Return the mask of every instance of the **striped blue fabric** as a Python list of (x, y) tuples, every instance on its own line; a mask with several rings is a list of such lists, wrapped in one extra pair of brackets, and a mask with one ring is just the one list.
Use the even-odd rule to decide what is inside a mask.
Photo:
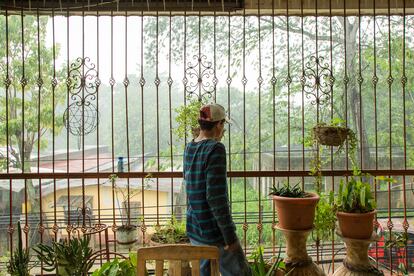
[(184, 154), (184, 176), (188, 200), (187, 219), (187, 234), (192, 239), (205, 244), (217, 245), (232, 244), (237, 240), (236, 229), (231, 216), (228, 198), (226, 172), (226, 152), (223, 144), (211, 139), (196, 142), (193, 141), (187, 144)]

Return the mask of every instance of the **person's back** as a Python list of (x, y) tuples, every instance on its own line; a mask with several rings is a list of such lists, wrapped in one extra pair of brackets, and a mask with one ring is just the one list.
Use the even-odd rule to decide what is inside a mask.
[[(211, 139), (196, 142), (192, 141), (186, 147), (184, 158), (184, 168), (187, 194), (188, 200), (187, 223), (187, 233), (189, 237), (197, 241), (205, 244), (216, 245), (230, 244), (234, 243), (237, 239), (235, 232), (235, 227), (229, 212), (226, 179), (226, 158), (224, 145)], [(215, 214), (220, 214), (220, 216), (215, 216)]]
[[(201, 107), (199, 120), (200, 128), (200, 135), (186, 146), (184, 154), (184, 176), (188, 201), (187, 218), (187, 233), (193, 245), (216, 245), (220, 251), (220, 271), (222, 276), (239, 275), (251, 275), (248, 265), (236, 234), (236, 229), (232, 219), (229, 205), (227, 189), (226, 153), (224, 145), (219, 142), (224, 133), (225, 113), (224, 108), (216, 103)], [(210, 275), (209, 260), (203, 260), (200, 264), (200, 271), (202, 276)]]

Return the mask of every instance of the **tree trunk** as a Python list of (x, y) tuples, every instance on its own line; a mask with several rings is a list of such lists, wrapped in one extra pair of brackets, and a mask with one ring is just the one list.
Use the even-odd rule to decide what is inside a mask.
[[(360, 93), (357, 81), (360, 72), (357, 66), (357, 55), (358, 51), (357, 34), (359, 26), (357, 20), (353, 25), (347, 20), (347, 30), (346, 34), (347, 44), (346, 43), (347, 51), (346, 57), (347, 61), (347, 75), (350, 80), (348, 87), (348, 101), (350, 109), (348, 113), (352, 123), (355, 127), (357, 131), (356, 134), (358, 139), (360, 140), (358, 145), (359, 149), (356, 157), (359, 159), (361, 168), (365, 169), (370, 167), (371, 159), (371, 155), (369, 151), (369, 146), (364, 120), (364, 114), (361, 105), (359, 93)], [(362, 161), (361, 158), (361, 149), (362, 151)]]

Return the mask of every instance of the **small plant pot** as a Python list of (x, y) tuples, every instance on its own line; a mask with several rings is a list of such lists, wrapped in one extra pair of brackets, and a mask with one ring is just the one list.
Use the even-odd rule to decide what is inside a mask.
[(313, 224), (315, 215), (315, 209), (318, 202), (320, 198), (317, 194), (312, 193), (308, 193), (309, 196), (304, 198), (293, 198), (277, 196), (273, 195), (273, 200), (275, 204), (278, 216), (279, 222), (279, 227), (283, 229), (290, 230), (308, 230), (313, 228)]
[(349, 133), (349, 129), (347, 128), (342, 127), (322, 126), (317, 126), (313, 128), (314, 135), (316, 139), (320, 144), (330, 146), (338, 146), (342, 145), (347, 138)]
[(129, 249), (133, 247), (134, 243), (136, 243), (138, 239), (137, 230), (136, 226), (130, 226), (124, 227), (126, 226), (122, 226), (117, 229), (117, 242), (120, 246), (120, 247), (125, 249)]
[(372, 237), (373, 231), (373, 222), (376, 214), (376, 210), (366, 213), (355, 213), (337, 212), (337, 216), (340, 229), (342, 236), (347, 238), (356, 239), (368, 239)]

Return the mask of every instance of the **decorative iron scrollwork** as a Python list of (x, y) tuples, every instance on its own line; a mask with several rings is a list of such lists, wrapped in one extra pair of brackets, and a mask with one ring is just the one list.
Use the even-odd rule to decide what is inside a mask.
[(67, 129), (72, 135), (80, 137), (92, 133), (97, 128), (99, 117), (96, 105), (94, 103), (100, 82), (98, 78), (96, 69), (94, 64), (90, 62), (90, 58), (87, 57), (83, 58), (78, 58), (71, 64), (69, 74), (66, 82), (70, 96), (71, 103), (65, 111), (63, 116), (64, 124)]
[(206, 55), (202, 55), (198, 56), (196, 55), (193, 57), (194, 63), (188, 62), (188, 66), (185, 71), (185, 77), (183, 81), (186, 89), (187, 95), (190, 99), (193, 95), (197, 97), (199, 101), (206, 100), (212, 97), (213, 93), (215, 92), (218, 81), (216, 77), (214, 69), (212, 67), (212, 63), (208, 61)]
[(324, 63), (324, 57), (319, 57), (311, 56), (309, 61), (306, 63), (302, 78), (301, 79), (301, 83), (307, 98), (310, 99), (315, 98), (311, 102), (311, 104), (324, 105), (330, 98), (330, 94), (335, 80), (329, 67), (328, 63)]

